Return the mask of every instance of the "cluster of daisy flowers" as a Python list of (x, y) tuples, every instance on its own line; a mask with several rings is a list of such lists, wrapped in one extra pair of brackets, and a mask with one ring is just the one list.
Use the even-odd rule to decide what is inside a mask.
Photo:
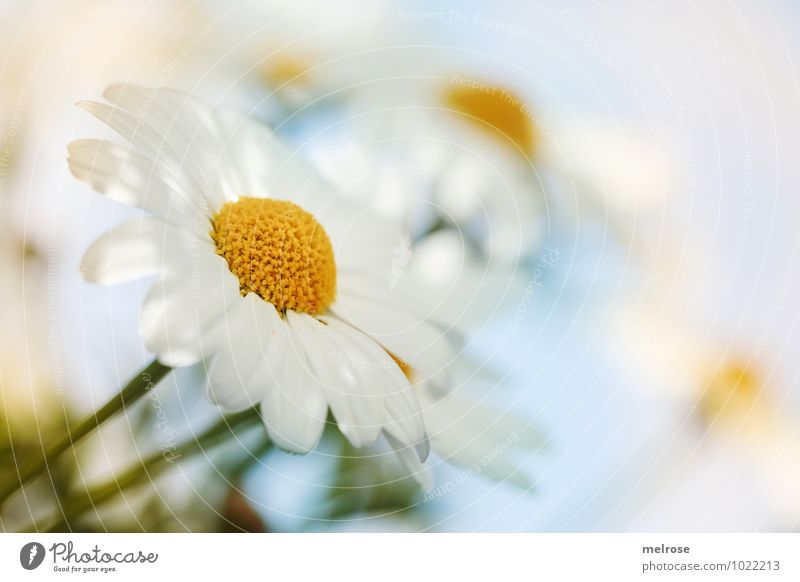
[[(113, 285), (144, 278), (154, 279), (142, 303), (138, 330), (155, 360), (112, 400), (50, 448), (44, 461), (21, 470), (20, 487), (80, 439), (145, 394), (174, 367), (201, 366), (205, 376), (207, 399), (227, 414), (257, 414), (274, 446), (301, 455), (315, 449), (330, 422), (356, 449), (385, 443), (426, 491), (434, 487), (429, 459), (432, 449), (438, 457), (470, 467), (491, 456), (481, 469), (483, 475), (527, 488), (532, 485), (511, 453), (538, 444), (524, 420), (506, 415), (461, 390), (455, 376), (465, 367), (475, 366), (464, 356), (462, 334), (457, 325), (437, 317), (436, 305), (446, 302), (411, 273), (397, 273), (397, 244), (406, 237), (400, 221), (377, 214), (361, 201), (341, 194), (268, 127), (236, 109), (211, 107), (197, 98), (174, 90), (122, 84), (109, 87), (104, 94), (107, 103), (86, 100), (78, 104), (126, 140), (125, 144), (99, 139), (81, 139), (68, 144), (71, 174), (111, 200), (141, 209), (144, 213), (111, 229), (87, 249), (80, 269), (89, 282)], [(502, 451), (496, 446), (514, 436)], [(3, 500), (14, 491), (0, 491)]]

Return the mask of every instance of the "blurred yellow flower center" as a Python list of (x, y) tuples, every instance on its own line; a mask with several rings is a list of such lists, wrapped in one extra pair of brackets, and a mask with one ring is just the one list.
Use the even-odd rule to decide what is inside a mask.
[(446, 89), (445, 100), (446, 105), (461, 114), (468, 120), (484, 130), (511, 142), (529, 158), (533, 155), (536, 143), (536, 133), (531, 119), (530, 112), (521, 100), (508, 90), (471, 80), (462, 79)]
[(702, 396), (700, 405), (702, 414), (710, 423), (719, 418), (727, 418), (731, 420), (744, 417), (750, 412), (762, 394), (762, 387), (757, 374), (747, 364), (733, 362), (725, 365), (714, 375), (709, 380)]
[(291, 202), (262, 198), (242, 197), (237, 202), (227, 202), (212, 219), (212, 238), (216, 245), (218, 254), (225, 258), (230, 270), (239, 278), (241, 294), (255, 293), (272, 304), (282, 313), (289, 309), (299, 312), (314, 314), (322, 313), (334, 300), (336, 288), (336, 270), (332, 246), (326, 232), (311, 214)]
[(291, 55), (282, 53), (274, 56), (269, 59), (262, 70), (264, 77), (269, 83), (280, 84), (302, 84), (308, 81), (306, 73), (311, 69), (306, 60), (296, 55)]

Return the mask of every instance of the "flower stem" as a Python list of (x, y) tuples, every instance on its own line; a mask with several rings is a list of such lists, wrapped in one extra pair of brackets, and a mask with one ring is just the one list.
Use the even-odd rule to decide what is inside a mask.
[(58, 457), (118, 413), (136, 402), (173, 369), (154, 360), (129, 381), (127, 385), (96, 412), (73, 428), (68, 429), (66, 436), (48, 448), (42, 458), (34, 463), (23, 468), (18, 471), (18, 480), (0, 485), (0, 506), (4, 503), (8, 498), (30, 481), (49, 470), (50, 465), (54, 463)]
[(146, 478), (152, 481), (174, 459), (184, 456), (189, 457), (221, 443), (237, 429), (248, 427), (257, 423), (259, 417), (256, 409), (251, 409), (222, 418), (203, 432), (179, 444), (169, 457), (162, 451), (156, 452), (115, 476), (105, 483), (92, 488), (64, 502), (61, 507), (62, 517), (45, 531), (56, 532), (68, 530), (72, 521), (91, 508), (97, 508), (114, 498), (126, 488), (137, 484)]

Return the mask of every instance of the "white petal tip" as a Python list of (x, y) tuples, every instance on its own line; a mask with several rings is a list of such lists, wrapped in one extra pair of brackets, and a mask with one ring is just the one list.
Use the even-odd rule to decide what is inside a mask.
[(530, 477), (520, 472), (518, 472), (508, 478), (508, 482), (512, 484), (518, 488), (527, 491), (531, 491), (535, 489), (535, 485)]
[(87, 111), (91, 111), (97, 107), (98, 103), (87, 99), (75, 101), (74, 106)]
[(430, 470), (426, 467), (416, 472), (413, 476), (415, 480), (422, 490), (424, 494), (428, 494), (432, 492), (434, 488), (434, 481), (433, 476)]
[(425, 434), (422, 440), (415, 445), (415, 449), (420, 461), (420, 462), (424, 463), (427, 459), (430, 453), (430, 445), (429, 440)]
[(351, 444), (354, 448), (361, 448), (367, 445), (362, 439), (358, 431), (354, 430), (351, 426), (336, 422), (339, 430)]
[(106, 268), (106, 264), (100, 259), (95, 257), (87, 252), (80, 264), (78, 268), (80, 275), (86, 282), (99, 285), (113, 285), (122, 282), (113, 277), (110, 271)]
[(309, 453), (314, 447), (310, 447), (304, 446), (300, 443), (295, 442), (285, 437), (268, 426), (267, 429), (268, 433), (273, 444), (285, 452), (298, 455), (304, 455)]
[(102, 93), (103, 97), (110, 101), (115, 101), (120, 91), (125, 88), (125, 83), (113, 83), (105, 88)]
[(287, 452), (301, 455), (305, 455), (315, 448), (320, 441), (324, 427), (324, 415), (310, 414), (297, 411), (289, 416), (283, 414), (277, 417), (269, 415), (269, 400), (264, 400), (260, 406), (263, 423), (274, 445)]
[(189, 351), (171, 351), (159, 353), (148, 347), (149, 350), (155, 354), (158, 361), (165, 366), (172, 368), (179, 368), (191, 366), (201, 361), (203, 357), (199, 354), (193, 353)]

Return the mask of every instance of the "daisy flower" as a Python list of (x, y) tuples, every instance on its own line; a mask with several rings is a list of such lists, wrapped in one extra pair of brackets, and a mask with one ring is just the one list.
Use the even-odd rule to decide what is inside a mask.
[[(725, 453), (742, 466), (738, 476), (750, 475), (759, 486), (760, 492), (772, 505), (777, 523), (796, 523), (800, 516), (800, 497), (797, 493), (800, 482), (800, 439), (796, 433), (797, 415), (789, 404), (789, 389), (779, 381), (780, 372), (770, 367), (758, 349), (745, 347), (747, 342), (729, 338), (724, 341), (710, 332), (688, 322), (687, 317), (665, 307), (665, 300), (661, 297), (658, 307), (645, 305), (636, 310), (613, 315), (612, 336), (608, 343), (618, 347), (614, 356), (624, 360), (625, 365), (638, 380), (633, 384), (647, 396), (662, 403), (665, 408), (671, 403), (678, 404), (680, 428), (692, 437), (688, 442), (691, 448), (680, 455), (680, 474), (704, 482), (713, 474), (727, 480), (730, 467), (719, 461), (718, 456)], [(702, 475), (692, 474), (689, 469), (709, 446), (716, 447), (712, 463), (701, 462)]]
[(409, 44), (409, 38), (398, 29), (398, 11), (392, 0), (376, 0), (367, 4), (354, 0), (342, 0), (333, 4), (321, 3), (315, 0), (277, 0), (267, 3), (249, 3), (232, 10), (224, 22), (219, 22), (218, 32), (210, 42), (214, 43), (221, 67), (238, 71), (240, 77), (232, 82), (242, 82), (263, 96), (267, 88), (270, 94), (263, 99), (270, 115), (286, 115), (308, 107), (316, 107), (320, 100), (335, 100), (350, 87), (384, 75), (389, 67), (396, 68), (407, 62), (407, 56), (398, 45)]
[(103, 93), (111, 104), (89, 101), (78, 103), (130, 142), (130, 147), (91, 138), (69, 144), (69, 166), (73, 175), (110, 199), (140, 208), (147, 214), (117, 225), (88, 249), (81, 265), (86, 280), (109, 285), (155, 275), (142, 304), (139, 329), (146, 345), (165, 366), (187, 366), (203, 362), (207, 367), (208, 397), (225, 411), (243, 410), (258, 404), (270, 438), (285, 450), (304, 454), (318, 444), (329, 409), (343, 434), (357, 448), (384, 437), (422, 463), (430, 448), (420, 402), (404, 371), (410, 370), (436, 386), (446, 386), (453, 347), (446, 327), (419, 313), (408, 284), (391, 285), (392, 253), (402, 236), (394, 226), (341, 197), (301, 160), (278, 141), (270, 130), (235, 110), (213, 108), (194, 98), (171, 90), (115, 84)]

